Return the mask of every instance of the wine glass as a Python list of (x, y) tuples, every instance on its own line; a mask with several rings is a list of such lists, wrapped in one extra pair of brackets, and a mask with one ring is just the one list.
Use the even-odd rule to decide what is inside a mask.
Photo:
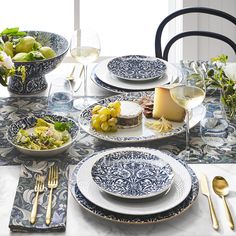
[(204, 78), (204, 74), (199, 71), (199, 73), (185, 74), (184, 73), (183, 78), (181, 82), (177, 85), (170, 89), (170, 93), (172, 98), (177, 104), (185, 109), (186, 113), (185, 121), (186, 123), (186, 145), (185, 150), (180, 153), (179, 156), (186, 160), (190, 160), (190, 157), (193, 152), (189, 145), (189, 118), (191, 110), (192, 109), (196, 107), (202, 103), (205, 97), (206, 90)]
[(97, 100), (90, 98), (87, 97), (87, 82), (88, 76), (87, 69), (89, 64), (93, 62), (99, 57), (100, 51), (100, 41), (98, 36), (97, 33), (91, 30), (87, 29), (77, 29), (79, 30), (75, 30), (71, 39), (70, 50), (72, 56), (77, 62), (81, 63), (84, 67), (84, 93), (82, 98), (76, 99), (75, 98), (74, 103), (73, 105), (75, 109), (81, 110), (95, 102)]

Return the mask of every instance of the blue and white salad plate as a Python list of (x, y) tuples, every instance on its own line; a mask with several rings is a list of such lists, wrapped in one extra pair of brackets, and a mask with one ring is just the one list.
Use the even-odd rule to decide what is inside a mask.
[(165, 73), (166, 67), (165, 63), (160, 60), (160, 59), (152, 57), (149, 57), (141, 55), (129, 55), (127, 56), (117, 57), (109, 61), (110, 62), (106, 65), (110, 73), (114, 76), (121, 79), (131, 81), (144, 81), (156, 79), (160, 78)]
[(170, 165), (158, 156), (147, 152), (141, 151), (128, 150), (126, 151), (121, 151), (107, 154), (97, 161), (93, 166), (91, 172), (92, 177), (94, 181), (101, 190), (112, 195), (123, 198), (134, 199), (139, 199), (151, 197), (158, 195), (170, 189), (174, 176), (174, 172)]
[[(171, 156), (154, 149), (131, 147), (124, 148), (119, 148), (109, 149), (99, 153), (97, 153), (82, 160), (74, 169), (71, 173), (69, 186), (72, 194), (76, 201), (85, 209), (91, 213), (108, 220), (124, 223), (133, 224), (139, 224), (156, 223), (168, 220), (178, 216), (189, 208), (197, 198), (199, 190), (199, 184), (196, 175), (188, 165), (176, 156)], [(99, 190), (94, 182), (90, 173), (91, 169), (95, 162), (99, 160), (103, 156), (109, 153), (120, 151), (126, 151), (128, 150), (136, 150), (148, 152), (156, 155), (160, 155), (163, 160), (169, 162), (175, 172), (174, 181), (170, 190), (167, 194), (161, 197), (160, 196), (139, 200), (125, 199), (114, 197)]]

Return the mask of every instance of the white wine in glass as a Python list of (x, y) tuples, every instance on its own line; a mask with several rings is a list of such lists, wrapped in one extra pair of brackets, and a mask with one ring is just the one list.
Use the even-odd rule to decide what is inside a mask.
[(182, 82), (178, 85), (174, 87), (170, 90), (170, 93), (172, 98), (177, 104), (185, 109), (186, 113), (186, 146), (185, 150), (180, 153), (181, 157), (186, 160), (190, 160), (191, 150), (189, 144), (189, 115), (192, 109), (200, 105), (203, 101), (205, 97), (205, 87), (204, 76), (200, 74), (193, 74), (184, 78)]
[(171, 89), (171, 95), (173, 100), (180, 106), (187, 110), (190, 110), (195, 107), (201, 104), (203, 101), (205, 97), (205, 93), (204, 90), (198, 87), (185, 85), (180, 85)]
[(95, 48), (91, 47), (82, 47), (80, 48), (75, 48), (71, 50), (71, 54), (73, 58), (75, 58), (76, 61), (79, 62), (84, 65), (87, 65), (95, 61), (96, 61), (99, 56), (100, 52), (100, 49)]
[(96, 61), (99, 56), (100, 52), (100, 41), (98, 36), (97, 33), (91, 30), (87, 29), (77, 29), (79, 30), (75, 30), (71, 40), (70, 51), (73, 58), (84, 66), (84, 91), (83, 98), (81, 98), (74, 100), (74, 108), (81, 110), (97, 101), (95, 99), (89, 98), (87, 96), (87, 82), (88, 76), (87, 69), (89, 64), (95, 61)]

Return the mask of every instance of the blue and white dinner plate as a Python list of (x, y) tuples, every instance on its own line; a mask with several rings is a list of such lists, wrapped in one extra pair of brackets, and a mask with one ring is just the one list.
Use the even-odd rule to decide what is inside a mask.
[(95, 73), (93, 69), (93, 71), (91, 75), (91, 79), (95, 84), (101, 88), (102, 88), (108, 91), (115, 93), (121, 93), (130, 92), (130, 90), (126, 89), (121, 89), (107, 84), (100, 80)]
[[(81, 128), (86, 132), (95, 137), (106, 141), (123, 143), (140, 142), (153, 140), (167, 138), (165, 137), (170, 137), (176, 135), (185, 131), (184, 122), (171, 122), (173, 128), (170, 132), (162, 133), (158, 132), (146, 126), (145, 123), (147, 119), (143, 114), (143, 116), (141, 125), (133, 128), (127, 129), (119, 129), (115, 132), (99, 132), (95, 130), (91, 127), (91, 123), (92, 111), (93, 107), (98, 104), (100, 105), (107, 106), (111, 102), (118, 100), (129, 101), (134, 101), (138, 102), (141, 98), (146, 97), (154, 97), (154, 91), (143, 91), (141, 92), (135, 92), (125, 93), (105, 98), (101, 100), (96, 103), (91, 105), (82, 111), (78, 120)], [(201, 119), (203, 110), (203, 106), (199, 106), (193, 109), (192, 108), (192, 113), (190, 119), (190, 128), (196, 125)]]
[[(118, 213), (132, 215), (143, 215), (154, 214), (162, 212), (170, 209), (174, 207), (180, 203), (186, 198), (189, 193), (191, 189), (191, 178), (188, 172), (185, 167), (172, 157), (161, 152), (160, 151), (146, 148), (128, 147), (124, 147), (122, 148), (117, 148), (109, 149), (100, 153), (93, 155), (93, 158), (89, 159), (82, 164), (78, 170), (77, 175), (77, 185), (83, 195), (90, 201), (94, 204), (104, 209), (112, 211)], [(94, 163), (104, 156), (110, 154), (124, 151), (138, 151), (155, 155), (159, 157), (164, 160), (171, 165), (175, 175), (171, 188), (162, 194), (151, 198), (141, 199), (128, 199), (116, 197), (99, 190), (99, 189), (93, 180), (90, 173)]]
[[(165, 64), (167, 68), (163, 76), (162, 76), (156, 80), (142, 81), (137, 81), (134, 83), (133, 81), (123, 80), (111, 75), (106, 65), (110, 62), (111, 58), (110, 58), (103, 60), (97, 64), (93, 70), (92, 74), (96, 74), (96, 81), (94, 80), (94, 76), (92, 76), (92, 80), (99, 86), (103, 87), (104, 82), (107, 86), (103, 88), (111, 91), (115, 88), (122, 91), (123, 90), (133, 91), (148, 90), (153, 89), (158, 86), (164, 85), (180, 79), (181, 77), (181, 71), (176, 67), (170, 63), (163, 60), (162, 60)], [(95, 82), (98, 80), (103, 83), (98, 84)]]
[(92, 168), (91, 173), (92, 177), (94, 181), (101, 190), (112, 195), (123, 198), (134, 199), (139, 199), (151, 197), (158, 195), (170, 189), (174, 176), (174, 172), (170, 165), (158, 156), (144, 151), (138, 150), (127, 150), (125, 151), (120, 151), (107, 154), (97, 161), (95, 163)]
[[(184, 174), (186, 171), (190, 179), (190, 188), (186, 195), (184, 193), (184, 198), (180, 201), (172, 205), (173, 199), (170, 198), (166, 203), (171, 205), (164, 210), (159, 211), (158, 201), (163, 200), (171, 196), (171, 192), (174, 186), (172, 187), (170, 191), (166, 196), (159, 198), (160, 197), (149, 198), (141, 201), (137, 200), (130, 202), (131, 200), (123, 201), (121, 198), (107, 197), (108, 194), (104, 194), (99, 196), (99, 189), (98, 192), (98, 198), (103, 198), (104, 202), (103, 203), (104, 205), (99, 206), (88, 199), (81, 191), (80, 187), (78, 187), (78, 174), (81, 168), (85, 167), (82, 173), (88, 173), (88, 167), (92, 168), (93, 163), (97, 161), (103, 155), (109, 152), (114, 152), (118, 150), (116, 148), (107, 150), (98, 154), (95, 154), (82, 160), (74, 169), (71, 174), (70, 179), (70, 189), (73, 196), (78, 203), (85, 209), (91, 213), (108, 220), (114, 221), (122, 223), (137, 224), (156, 223), (174, 218), (174, 217), (178, 216), (189, 208), (193, 204), (196, 199), (198, 195), (199, 189), (199, 184), (196, 175), (193, 171), (187, 164), (177, 157), (164, 154), (162, 154), (167, 156), (169, 160), (178, 163), (183, 169), (181, 170)], [(145, 150), (155, 154), (162, 153), (157, 150), (153, 149), (142, 148), (139, 150)], [(172, 193), (172, 198), (177, 195), (183, 195), (181, 194)], [(105, 206), (105, 203), (110, 203), (109, 207)], [(83, 186), (87, 185), (88, 186), (90, 182), (86, 182)], [(181, 178), (182, 175), (180, 174), (177, 179)], [(93, 182), (91, 177), (91, 182), (96, 186)], [(129, 147), (124, 149), (130, 149)], [(95, 195), (94, 199), (97, 199)], [(140, 205), (141, 209), (138, 209)], [(151, 209), (155, 207), (155, 210)], [(114, 204), (116, 204), (114, 208)]]
[(109, 61), (110, 62), (106, 65), (110, 73), (114, 76), (121, 79), (131, 81), (144, 81), (156, 79), (160, 78), (165, 73), (166, 67), (165, 63), (159, 59), (157, 58), (149, 57), (141, 55), (129, 55), (127, 56), (117, 57)]

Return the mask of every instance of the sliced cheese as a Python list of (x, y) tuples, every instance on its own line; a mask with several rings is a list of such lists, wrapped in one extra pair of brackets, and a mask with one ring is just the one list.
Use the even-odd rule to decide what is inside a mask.
[(153, 118), (158, 119), (159, 119), (162, 117), (163, 117), (168, 120), (173, 121), (180, 122), (184, 120), (185, 116), (185, 112), (184, 108), (181, 107), (175, 103), (171, 97), (170, 92), (170, 87), (169, 89), (166, 85), (165, 87), (159, 87), (155, 88), (154, 102), (153, 113)]

